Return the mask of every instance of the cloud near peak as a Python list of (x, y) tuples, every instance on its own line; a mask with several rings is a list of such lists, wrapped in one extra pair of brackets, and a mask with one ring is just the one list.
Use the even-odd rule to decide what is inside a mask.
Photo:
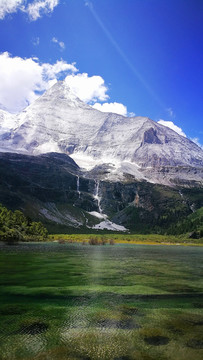
[(95, 103), (92, 107), (100, 111), (105, 112), (110, 112), (118, 114), (125, 116), (127, 116), (128, 112), (127, 111), (127, 107), (120, 103), (115, 102), (111, 103), (102, 103), (104, 104), (99, 103)]
[(40, 63), (38, 59), (34, 58), (29, 58), (25, 59), (20, 57), (13, 57), (7, 52), (0, 54), (0, 106), (10, 112), (15, 113), (20, 111), (34, 101), (38, 97), (40, 92), (47, 90), (61, 75), (69, 73), (74, 73), (78, 71), (74, 64), (69, 64), (62, 60), (58, 61), (54, 64), (44, 63)]
[(203, 145), (201, 143), (200, 145), (199, 138), (197, 137), (193, 138), (190, 138), (191, 142), (192, 141), (201, 148), (203, 149)]
[(83, 101), (88, 103), (92, 102), (101, 101), (106, 101), (109, 97), (107, 94), (108, 87), (105, 84), (104, 80), (101, 76), (93, 75), (95, 76), (90, 76), (89, 77), (87, 73), (80, 73), (76, 75), (74, 74), (67, 75), (65, 79), (65, 81), (69, 86), (76, 96), (77, 96)]
[(107, 100), (109, 96), (107, 94), (108, 89), (105, 84), (104, 79), (100, 76), (90, 76), (86, 73), (78, 73), (75, 63), (69, 64), (63, 60), (58, 60), (55, 64), (45, 63), (40, 63), (37, 58), (28, 58), (14, 57), (7, 52), (0, 54), (0, 107), (12, 113), (20, 112), (24, 108), (30, 104), (42, 93), (55, 83), (57, 80), (65, 77), (65, 81), (69, 86), (75, 95), (85, 102), (90, 103)]
[(181, 128), (176, 125), (171, 121), (166, 121), (161, 119), (157, 122), (160, 124), (169, 128), (173, 130), (177, 133), (182, 136), (187, 137), (186, 135)]
[(83, 101), (90, 104), (94, 108), (104, 112), (111, 112), (127, 116), (127, 115), (131, 116), (135, 114), (128, 114), (126, 106), (120, 103), (114, 102), (107, 103), (109, 96), (107, 93), (108, 89), (103, 78), (98, 75), (89, 76), (87, 73), (79, 73), (75, 63), (68, 64), (65, 60), (58, 60), (55, 64), (45, 63), (40, 63), (39, 58), (23, 58), (16, 56), (14, 57), (7, 52), (0, 53), (0, 108), (12, 113), (16, 113), (21, 111), (35, 100), (45, 91), (53, 85), (58, 79), (63, 79), (70, 88), (73, 93)]

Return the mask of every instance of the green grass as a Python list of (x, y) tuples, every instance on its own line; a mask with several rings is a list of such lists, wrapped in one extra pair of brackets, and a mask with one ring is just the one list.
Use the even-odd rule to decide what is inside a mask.
[(53, 241), (64, 240), (68, 242), (81, 242), (88, 243), (92, 239), (96, 239), (99, 241), (105, 240), (108, 244), (110, 240), (114, 240), (115, 243), (126, 244), (166, 244), (170, 245), (170, 244), (193, 245), (203, 245), (203, 238), (197, 239), (191, 239), (186, 235), (181, 235), (175, 236), (171, 235), (149, 234), (107, 234), (55, 234), (49, 236), (48, 241)]

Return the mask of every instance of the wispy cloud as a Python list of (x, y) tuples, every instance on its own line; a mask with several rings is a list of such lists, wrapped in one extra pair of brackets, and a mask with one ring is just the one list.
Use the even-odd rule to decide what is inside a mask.
[(171, 121), (166, 121), (162, 119), (161, 119), (157, 122), (160, 124), (169, 128), (170, 128), (180, 135), (186, 137), (187, 137), (186, 135), (181, 128), (176, 125)]
[(35, 21), (36, 20), (45, 14), (49, 14), (53, 12), (54, 8), (58, 5), (60, 0), (35, 0), (31, 2), (28, 5), (26, 0), (0, 0), (0, 18), (2, 21), (7, 14), (11, 14), (16, 12), (19, 10), (23, 12), (28, 14), (28, 16), (31, 21)]
[(170, 107), (166, 109), (167, 114), (172, 118), (175, 118), (175, 114), (172, 108)]
[(38, 37), (36, 37), (32, 39), (32, 42), (34, 46), (38, 46), (40, 42), (40, 38)]
[(4, 18), (7, 14), (14, 13), (18, 10), (22, 10), (24, 9), (24, 5), (25, 1), (23, 0), (0, 0), (0, 19), (4, 19)]
[(55, 37), (53, 37), (51, 41), (59, 46), (60, 50), (64, 51), (63, 50), (65, 49), (65, 45), (64, 42), (60, 41)]
[(59, 0), (35, 0), (35, 1), (31, 3), (27, 6), (26, 11), (28, 13), (29, 17), (32, 21), (34, 21), (41, 17), (43, 14), (47, 14), (53, 12), (54, 8), (59, 4)]

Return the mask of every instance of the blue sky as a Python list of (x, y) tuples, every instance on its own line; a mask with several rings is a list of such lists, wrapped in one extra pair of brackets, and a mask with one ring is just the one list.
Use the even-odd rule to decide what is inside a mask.
[(203, 128), (202, 124), (203, 104), (203, 52), (202, 48), (203, 28), (203, 0), (94, 0), (90, 1), (78, 0), (38, 0), (34, 1), (16, 0), (0, 1), (0, 107), (13, 112), (19, 111), (34, 100), (38, 94), (45, 90), (58, 79), (67, 77), (67, 81), (76, 93), (85, 101), (102, 110), (116, 111), (131, 117), (133, 113), (139, 116), (147, 116), (156, 121), (169, 121), (168, 126), (176, 125), (189, 137), (203, 144)]

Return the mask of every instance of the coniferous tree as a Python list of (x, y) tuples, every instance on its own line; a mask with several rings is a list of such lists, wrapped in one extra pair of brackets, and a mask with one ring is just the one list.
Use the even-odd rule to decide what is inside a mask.
[(44, 239), (48, 236), (48, 232), (41, 222), (33, 222), (23, 214), (20, 210), (16, 210), (13, 212), (0, 204), (0, 240), (9, 243), (15, 243), (19, 241), (34, 240)]

